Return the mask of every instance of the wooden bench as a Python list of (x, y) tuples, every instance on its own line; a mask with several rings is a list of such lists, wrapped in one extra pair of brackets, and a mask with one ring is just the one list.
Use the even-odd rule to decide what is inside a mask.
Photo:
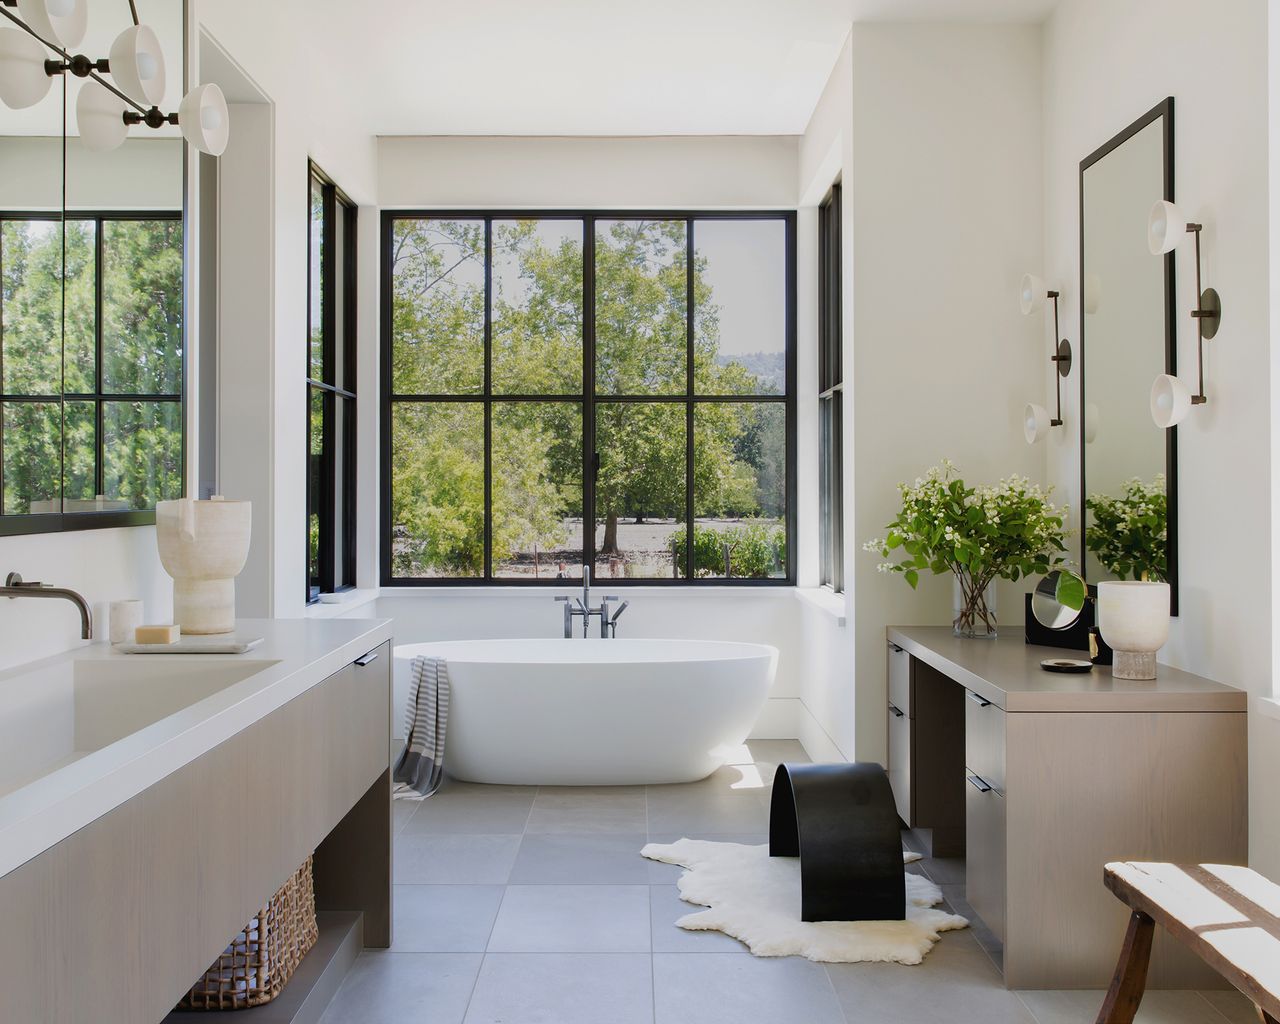
[(1106, 887), (1133, 910), (1115, 972), (1096, 1024), (1132, 1024), (1143, 996), (1155, 924), (1161, 925), (1170, 936), (1185, 945), (1253, 1002), (1261, 1024), (1280, 1024), (1280, 886), (1244, 866), (1120, 862), (1106, 865), (1104, 876)]

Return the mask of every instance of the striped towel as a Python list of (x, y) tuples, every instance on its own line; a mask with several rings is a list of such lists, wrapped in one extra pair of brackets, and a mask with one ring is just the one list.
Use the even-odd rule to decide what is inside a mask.
[(445, 658), (419, 656), (413, 660), (411, 670), (411, 689), (406, 715), (406, 747), (394, 767), (393, 778), (397, 784), (395, 794), (399, 798), (424, 799), (436, 791), (442, 781), (445, 740), (449, 703), (449, 680)]

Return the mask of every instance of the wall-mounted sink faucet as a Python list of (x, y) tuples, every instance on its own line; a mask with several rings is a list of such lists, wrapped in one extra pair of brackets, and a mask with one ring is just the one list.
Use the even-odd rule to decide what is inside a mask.
[(10, 571), (5, 580), (5, 585), (0, 588), (0, 597), (14, 598), (51, 598), (68, 600), (75, 605), (80, 614), (81, 622), (81, 638), (87, 640), (93, 638), (92, 610), (82, 595), (70, 589), (56, 587), (38, 582), (24, 582), (20, 574)]
[(624, 600), (611, 614), (610, 609), (611, 603), (621, 599), (616, 596), (606, 596), (598, 607), (592, 607), (590, 601), (591, 569), (589, 565), (583, 565), (583, 588), (581, 597), (557, 596), (556, 601), (564, 604), (564, 638), (572, 638), (575, 619), (580, 617), (583, 621), (583, 638), (590, 636), (590, 626), (592, 617), (600, 617), (600, 638), (616, 637), (617, 621), (630, 603)]

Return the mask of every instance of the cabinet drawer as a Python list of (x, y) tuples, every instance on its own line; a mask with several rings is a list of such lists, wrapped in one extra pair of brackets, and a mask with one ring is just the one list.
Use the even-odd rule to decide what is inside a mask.
[(972, 691), (965, 690), (965, 754), (966, 766), (969, 772), (978, 776), (1002, 796), (1005, 791), (1005, 774), (1006, 721), (1005, 712), (996, 705), (987, 701)]
[(1005, 800), (998, 792), (972, 773), (968, 773), (966, 791), (966, 897), (969, 904), (996, 937), (1004, 942), (1006, 903), (1006, 823)]
[(913, 825), (911, 798), (911, 765), (912, 761), (911, 740), (912, 723), (904, 712), (891, 706), (888, 715), (888, 775), (899, 817), (909, 826)]
[(888, 645), (888, 696), (889, 704), (899, 709), (909, 718), (914, 717), (914, 713), (911, 690), (911, 656), (903, 649), (893, 644)]

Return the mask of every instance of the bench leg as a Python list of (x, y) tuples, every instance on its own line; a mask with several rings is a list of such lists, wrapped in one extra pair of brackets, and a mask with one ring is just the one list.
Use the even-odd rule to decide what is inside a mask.
[(1131, 916), (1113, 978), (1095, 1024), (1132, 1024), (1141, 1002), (1145, 989), (1154, 930), (1153, 918), (1135, 910)]

